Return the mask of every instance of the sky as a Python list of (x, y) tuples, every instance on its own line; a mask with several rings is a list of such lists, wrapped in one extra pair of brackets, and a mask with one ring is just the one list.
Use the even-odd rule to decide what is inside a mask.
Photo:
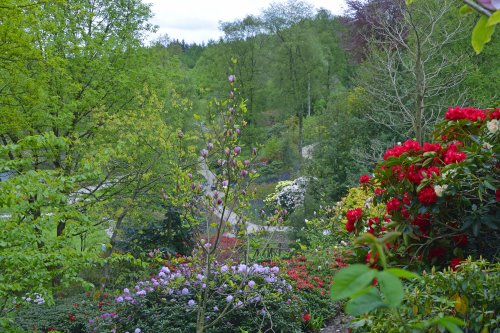
[[(154, 16), (151, 22), (159, 27), (157, 33), (149, 37), (148, 40), (153, 40), (160, 36), (167, 34), (172, 39), (184, 40), (188, 43), (196, 42), (197, 43), (208, 42), (210, 39), (217, 40), (224, 35), (218, 28), (220, 22), (230, 22), (243, 18), (248, 15), (258, 15), (273, 2), (285, 3), (285, 0), (174, 0), (146, 0), (143, 2), (152, 4), (152, 11)], [(342, 14), (345, 8), (344, 0), (305, 0), (317, 9), (324, 8), (335, 14)]]

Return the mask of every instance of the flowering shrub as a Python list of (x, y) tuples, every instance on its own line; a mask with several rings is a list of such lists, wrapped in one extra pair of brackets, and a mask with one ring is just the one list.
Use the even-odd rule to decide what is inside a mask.
[(297, 207), (303, 205), (305, 199), (306, 189), (311, 179), (307, 177), (300, 177), (292, 181), (281, 181), (276, 185), (275, 192), (268, 196), (264, 201), (267, 205), (273, 208), (276, 206), (289, 212), (293, 212)]
[[(408, 140), (387, 150), (383, 161), (375, 168), (375, 176), (372, 180), (362, 179), (364, 186), (371, 185), (374, 189), (374, 203), (385, 204), (385, 212), (376, 218), (371, 214), (358, 207), (346, 212), (346, 230), (357, 234), (363, 231), (367, 231), (378, 237), (383, 235), (388, 231), (397, 231), (402, 233), (402, 238), (386, 246), (398, 254), (393, 258), (416, 260), (425, 259), (429, 262), (439, 262), (447, 266), (452, 257), (464, 257), (468, 253), (478, 252), (484, 255), (494, 254), (497, 250), (498, 224), (500, 217), (498, 210), (498, 193), (500, 188), (498, 153), (498, 129), (500, 110), (485, 110), (455, 107), (449, 109), (445, 116), (445, 121), (438, 125), (434, 135), (436, 142), (427, 142), (422, 145), (414, 140)], [(470, 240), (474, 240), (474, 246), (469, 247)]]
[[(292, 295), (292, 287), (285, 278), (278, 267), (266, 267), (256, 264), (250, 265), (240, 264), (236, 265), (218, 264), (209, 272), (190, 264), (182, 263), (175, 266), (163, 267), (160, 272), (149, 280), (138, 282), (134, 288), (126, 289), (115, 298), (115, 310), (107, 316), (102, 316), (90, 326), (89, 330), (105, 331), (114, 330), (118, 332), (132, 331), (139, 329), (143, 332), (179, 332), (194, 331), (196, 324), (197, 306), (205, 306), (206, 310), (204, 314), (208, 332), (234, 332), (238, 327), (253, 331), (259, 328), (263, 331), (273, 326), (288, 332), (300, 331), (302, 316), (299, 303)], [(206, 299), (207, 304), (200, 304), (201, 294), (208, 291), (210, 297)], [(211, 274), (210, 284), (207, 284), (207, 274)]]

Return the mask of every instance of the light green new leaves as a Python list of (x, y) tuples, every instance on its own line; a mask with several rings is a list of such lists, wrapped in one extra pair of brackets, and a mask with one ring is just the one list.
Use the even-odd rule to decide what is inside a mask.
[[(335, 275), (331, 291), (331, 296), (332, 300), (339, 300), (345, 298), (351, 298), (346, 307), (346, 312), (351, 315), (356, 316), (383, 307), (395, 308), (402, 304), (404, 296), (404, 289), (400, 278), (418, 278), (418, 275), (402, 269), (393, 268), (382, 271), (378, 271), (361, 264), (355, 264), (342, 270)], [(379, 291), (371, 284), (376, 278), (380, 287)]]
[(376, 271), (367, 267), (368, 266), (360, 264), (350, 265), (349, 267), (338, 272), (335, 276), (334, 283), (331, 290), (331, 296), (333, 300), (338, 300), (349, 297), (359, 292), (372, 282), (376, 275)]
[(494, 25), (488, 25), (488, 17), (482, 16), (477, 23), (473, 30), (472, 35), (472, 45), (477, 55), (481, 52), (485, 44), (491, 41), (491, 37), (494, 31), (495, 27)]

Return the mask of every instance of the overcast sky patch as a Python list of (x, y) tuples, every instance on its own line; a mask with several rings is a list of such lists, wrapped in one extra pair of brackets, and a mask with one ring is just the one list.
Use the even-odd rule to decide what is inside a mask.
[[(258, 15), (273, 2), (284, 3), (287, 1), (280, 0), (276, 1), (264, 0), (149, 0), (145, 0), (146, 3), (151, 3), (154, 16), (151, 22), (159, 27), (157, 32), (153, 35), (149, 36), (148, 40), (154, 40), (161, 36), (167, 35), (172, 39), (183, 40), (188, 43), (206, 43), (210, 40), (217, 40), (224, 35), (218, 28), (221, 22), (229, 22), (241, 19), (248, 15)], [(316, 0), (312, 1), (305, 1), (312, 4), (316, 9), (323, 8), (327, 9), (334, 14), (342, 14), (345, 8), (344, 0)]]

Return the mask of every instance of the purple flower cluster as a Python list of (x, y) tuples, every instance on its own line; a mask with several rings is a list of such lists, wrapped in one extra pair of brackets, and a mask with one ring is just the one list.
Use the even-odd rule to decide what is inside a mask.
[[(279, 267), (265, 267), (259, 264), (247, 265), (243, 264), (221, 265), (216, 264), (212, 272), (213, 281), (218, 282), (225, 280), (220, 277), (230, 278), (234, 283), (231, 288), (225, 283), (220, 283), (216, 288), (216, 294), (223, 298), (228, 303), (234, 302), (234, 306), (241, 307), (246, 303), (259, 303), (264, 296), (260, 293), (264, 290), (281, 293), (291, 291), (292, 287), (288, 282), (279, 276)], [(187, 307), (191, 308), (196, 305), (195, 298), (200, 292), (207, 287), (206, 280), (206, 275), (202, 268), (193, 268), (181, 263), (174, 272), (167, 267), (163, 267), (156, 276), (147, 281), (141, 281), (136, 284), (133, 291), (125, 288), (121, 294), (115, 298), (115, 303), (126, 303), (135, 304), (148, 294), (154, 292), (159, 292), (175, 301), (186, 302)]]

